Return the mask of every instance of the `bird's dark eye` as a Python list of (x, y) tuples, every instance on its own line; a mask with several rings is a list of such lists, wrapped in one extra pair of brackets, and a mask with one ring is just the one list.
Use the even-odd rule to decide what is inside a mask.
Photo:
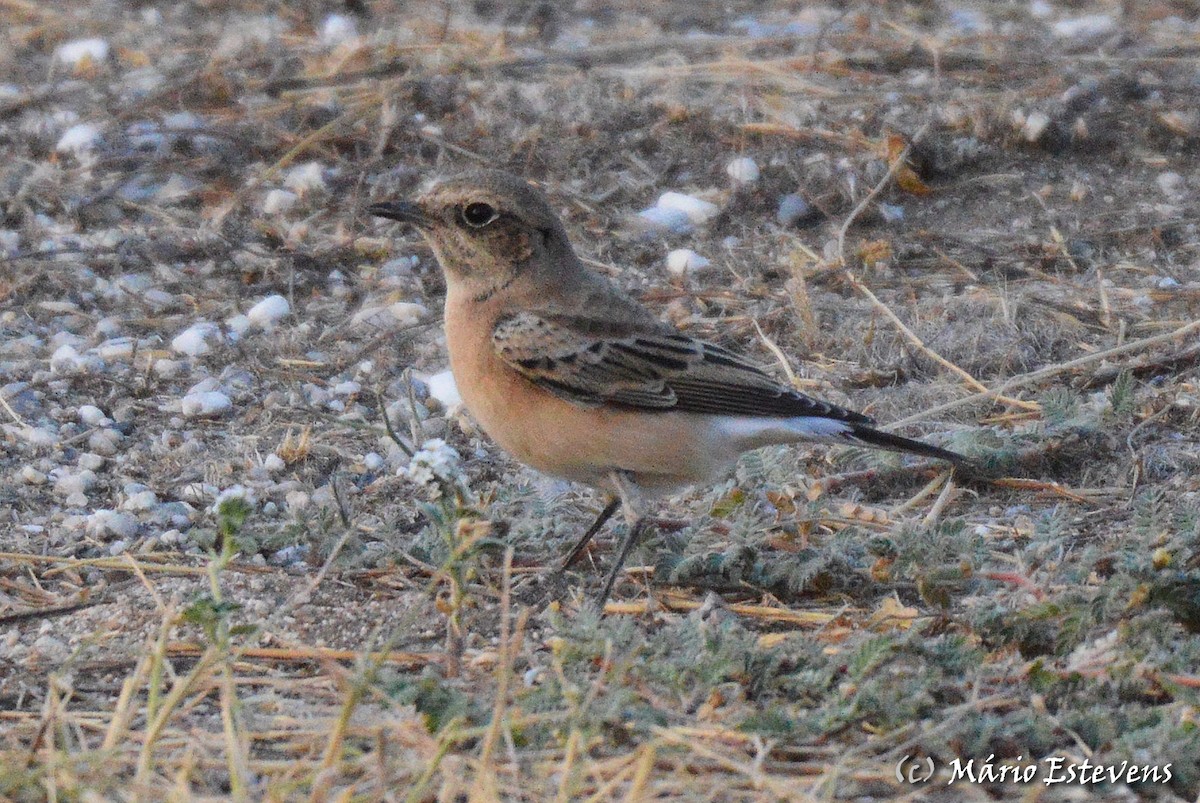
[(469, 226), (475, 228), (481, 228), (489, 224), (497, 218), (498, 214), (494, 207), (486, 203), (478, 202), (468, 204), (461, 209), (460, 216), (463, 222)]

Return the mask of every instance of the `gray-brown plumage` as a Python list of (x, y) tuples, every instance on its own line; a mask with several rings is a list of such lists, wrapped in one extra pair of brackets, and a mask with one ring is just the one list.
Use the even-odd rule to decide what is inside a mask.
[[(873, 428), (867, 416), (803, 395), (727, 349), (690, 336), (661, 321), (608, 280), (585, 267), (575, 254), (560, 221), (544, 195), (519, 177), (488, 170), (438, 183), (416, 200), (372, 205), (371, 213), (415, 225), (432, 248), (447, 278), (445, 325), (452, 370), (466, 406), (487, 433), (518, 459), (547, 473), (588, 484), (620, 497), (631, 525), (616, 569), (646, 524), (638, 512), (641, 496), (714, 480), (731, 467), (740, 452), (774, 443), (809, 441), (868, 445), (959, 462), (961, 455)], [(595, 525), (571, 554), (576, 557), (596, 529)], [(604, 593), (605, 599), (617, 574), (613, 569)]]

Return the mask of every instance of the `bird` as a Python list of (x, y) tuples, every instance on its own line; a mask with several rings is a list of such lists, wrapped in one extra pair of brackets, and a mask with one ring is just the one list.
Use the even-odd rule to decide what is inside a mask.
[(488, 437), (519, 461), (543, 473), (592, 487), (608, 496), (603, 510), (558, 566), (560, 575), (580, 557), (594, 536), (620, 508), (628, 526), (597, 602), (602, 611), (629, 553), (652, 525), (647, 506), (657, 497), (717, 481), (733, 467), (741, 453), (768, 445), (810, 442), (867, 446), (965, 464), (968, 458), (949, 450), (877, 429), (871, 417), (799, 392), (735, 351), (694, 336), (662, 320), (609, 279), (588, 267), (577, 255), (560, 218), (547, 196), (527, 180), (501, 170), (477, 170), (437, 181), (414, 198), (370, 204), (369, 214), (414, 226), (431, 249), (445, 277), (444, 325), (451, 370), (465, 407)]

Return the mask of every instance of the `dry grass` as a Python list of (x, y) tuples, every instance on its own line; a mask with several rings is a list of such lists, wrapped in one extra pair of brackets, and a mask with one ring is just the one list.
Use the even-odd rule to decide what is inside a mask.
[[(184, 4), (156, 9), (2, 1), (0, 107), (0, 227), (18, 241), (0, 239), (0, 475), (0, 799), (561, 800), (1057, 799), (1095, 788), (1000, 783), (912, 786), (896, 778), (905, 756), (1022, 763), (1047, 757), (1173, 766), (1171, 782), (1104, 786), (1117, 799), (1195, 800), (1200, 793), (1200, 350), (1200, 211), (1194, 6), (1065, 2), (1040, 20), (1030, 7), (980, 3), (852, 4), (837, 10), (772, 3), (485, 4)], [(586, 605), (609, 554), (596, 548), (560, 588), (549, 572), (592, 515), (593, 500), (508, 462), (468, 421), (443, 411), (418, 379), (445, 367), (436, 312), (394, 326), (366, 313), (413, 301), (436, 311), (443, 284), (423, 245), (360, 214), (371, 199), (407, 194), (429, 175), (482, 164), (501, 166), (539, 180), (558, 204), (584, 257), (681, 326), (749, 352), (801, 387), (977, 457), (975, 473), (866, 453), (769, 449), (747, 456), (729, 481), (664, 505), (659, 533), (600, 617)], [(190, 361), (170, 349), (171, 338), (198, 320), (225, 322), (271, 293), (287, 297), (291, 314), (275, 329), (227, 339)], [(691, 234), (637, 232), (627, 219), (667, 190), (707, 193), (722, 212)], [(395, 474), (429, 438), (445, 438), (463, 457), (460, 470), (424, 487)], [(178, 400), (207, 376), (233, 398), (225, 416), (188, 418)], [(714, 262), (706, 273), (670, 278), (662, 259), (672, 247), (695, 248)], [(60, 344), (109, 349), (102, 368), (52, 370)], [(65, 66), (54, 48), (85, 35), (107, 39), (109, 55)], [(56, 145), (75, 122), (101, 124), (104, 136), (82, 155)], [(323, 20), (333, 9), (357, 19), (358, 37), (321, 42)], [(757, 160), (760, 181), (731, 187), (724, 165), (740, 154)], [(775, 213), (784, 194), (801, 193), (811, 213), (784, 227)], [(1063, 36), (1055, 24), (1110, 14), (1112, 30)], [(290, 187), (299, 197), (283, 212), (263, 212), (266, 193)], [(60, 483), (95, 464), (83, 504)], [(314, 161), (324, 186), (303, 188), (290, 171)], [(258, 495), (250, 506), (217, 497), (235, 483)], [(98, 405), (113, 422), (83, 424), (82, 404)], [(157, 507), (131, 505), (141, 486), (155, 491)], [(95, 511), (130, 512), (120, 532)]]

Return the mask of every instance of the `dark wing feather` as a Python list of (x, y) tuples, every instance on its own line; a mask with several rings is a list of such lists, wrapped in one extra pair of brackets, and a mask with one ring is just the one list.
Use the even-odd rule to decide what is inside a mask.
[(493, 330), (493, 343), (498, 356), (530, 380), (563, 399), (579, 405), (593, 407), (607, 404), (649, 411), (677, 411), (729, 415), (752, 415), (785, 417), (808, 416), (832, 418), (853, 423), (872, 423), (866, 416), (809, 397), (782, 384), (745, 359), (721, 347), (688, 336), (668, 328), (629, 331), (611, 323), (581, 318), (522, 313), (502, 320)]

